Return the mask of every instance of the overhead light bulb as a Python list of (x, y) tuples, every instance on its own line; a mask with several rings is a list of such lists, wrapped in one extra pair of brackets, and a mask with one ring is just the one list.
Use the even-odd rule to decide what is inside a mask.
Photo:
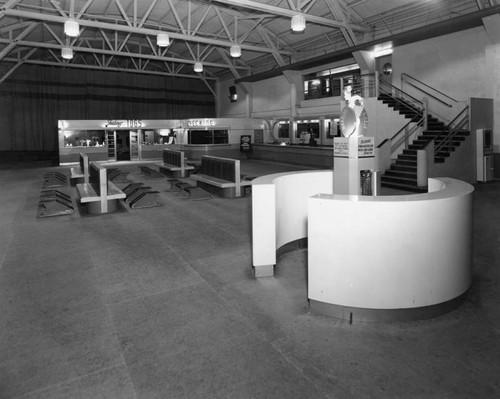
[(194, 65), (194, 71), (199, 73), (203, 71), (203, 64), (200, 62), (196, 62)]
[(305, 30), (305, 22), (306, 24), (305, 16), (302, 14), (297, 14), (292, 17), (291, 22), (291, 29), (296, 32), (301, 32)]
[(72, 37), (76, 37), (80, 35), (79, 24), (74, 20), (67, 20), (64, 25), (64, 32), (67, 36)]
[(61, 50), (61, 54), (62, 58), (67, 59), (69, 60), (73, 58), (73, 52), (72, 48), (67, 47), (63, 47)]
[(232, 45), (230, 48), (230, 53), (231, 57), (236, 58), (240, 57), (241, 55), (241, 47), (238, 45)]
[(165, 47), (169, 46), (170, 42), (169, 39), (169, 35), (165, 33), (161, 33), (157, 35), (157, 45), (160, 47)]

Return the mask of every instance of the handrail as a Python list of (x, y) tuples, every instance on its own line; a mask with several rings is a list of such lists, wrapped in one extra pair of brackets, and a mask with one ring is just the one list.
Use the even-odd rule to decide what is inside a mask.
[(450, 149), (453, 147), (452, 142), (453, 138), (458, 134), (463, 127), (467, 125), (469, 121), (468, 106), (465, 106), (463, 110), (448, 124), (447, 129), (448, 132), (445, 138), (439, 144), (434, 147), (434, 154), (437, 155), (439, 151), (447, 147)]
[(425, 90), (413, 83), (408, 80), (405, 80), (405, 77), (412, 79), (417, 82), (421, 85), (433, 90), (434, 91), (440, 94), (440, 95), (449, 99), (456, 103), (458, 102), (457, 100), (438, 90), (431, 86), (430, 86), (423, 82), (406, 73), (402, 73), (401, 76), (402, 85), (404, 81), (405, 81), (412, 86), (416, 88), (426, 94), (430, 96), (439, 102), (451, 108), (453, 105), (437, 97), (431, 93)]
[[(395, 134), (390, 138), (391, 146), (391, 154), (393, 154), (401, 145), (404, 141), (405, 149), (409, 147), (410, 139), (419, 129), (423, 124), (424, 115), (422, 117), (419, 121), (415, 122), (410, 121), (404, 126)], [(397, 138), (399, 137), (404, 130), (404, 136)], [(410, 127), (413, 122), (415, 124)]]

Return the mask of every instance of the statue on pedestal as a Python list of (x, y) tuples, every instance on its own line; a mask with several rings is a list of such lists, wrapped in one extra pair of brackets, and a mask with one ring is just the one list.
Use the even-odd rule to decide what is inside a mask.
[(352, 86), (349, 85), (345, 87), (344, 93), (345, 105), (341, 113), (339, 122), (342, 135), (345, 137), (363, 137), (366, 131), (368, 122), (368, 116), (364, 107), (364, 101), (362, 97), (352, 93)]

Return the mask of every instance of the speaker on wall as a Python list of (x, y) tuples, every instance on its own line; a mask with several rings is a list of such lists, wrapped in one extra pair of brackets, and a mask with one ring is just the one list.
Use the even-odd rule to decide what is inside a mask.
[(229, 89), (229, 97), (231, 102), (236, 102), (237, 100), (237, 96), (236, 87), (234, 86), (230, 86)]

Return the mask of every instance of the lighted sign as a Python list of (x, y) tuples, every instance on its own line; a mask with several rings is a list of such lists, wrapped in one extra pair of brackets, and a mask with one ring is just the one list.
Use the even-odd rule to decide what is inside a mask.
[(215, 126), (215, 120), (207, 119), (202, 119), (200, 120), (189, 120), (188, 122), (188, 126), (191, 127), (206, 127)]
[(108, 120), (106, 124), (105, 125), (106, 129), (108, 127), (113, 127), (120, 128), (124, 127), (125, 128), (139, 128), (143, 126), (143, 124), (142, 120), (136, 119), (131, 119), (129, 120)]

